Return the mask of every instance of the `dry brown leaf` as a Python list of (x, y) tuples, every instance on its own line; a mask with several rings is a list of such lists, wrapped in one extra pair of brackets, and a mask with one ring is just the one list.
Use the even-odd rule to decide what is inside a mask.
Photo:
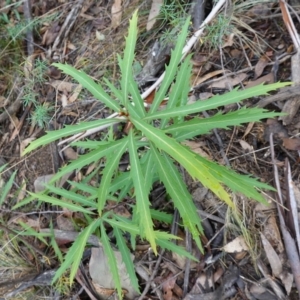
[(245, 73), (241, 73), (236, 76), (229, 76), (218, 81), (210, 85), (209, 88), (217, 88), (226, 89), (230, 89), (235, 86), (239, 84), (247, 78), (249, 76)]
[(261, 4), (258, 4), (253, 6), (249, 9), (245, 11), (247, 17), (256, 18), (260, 16), (265, 16), (270, 15), (271, 11), (272, 3), (265, 3)]
[[(67, 96), (64, 94), (62, 94), (60, 98), (60, 99), (62, 106), (62, 107), (66, 107), (68, 104)], [(70, 112), (71, 114), (74, 112)], [(75, 114), (76, 116), (78, 115), (76, 114)], [(70, 114), (65, 114), (68, 115)]]
[(236, 58), (241, 58), (243, 56), (243, 52), (240, 50), (236, 49), (232, 49), (230, 52), (231, 57), (235, 58), (238, 59)]
[(26, 184), (25, 178), (22, 179), (21, 189), (19, 193), (18, 194), (17, 198), (17, 202), (19, 202), (24, 199), (27, 193)]
[(152, 0), (152, 3), (148, 18), (147, 24), (146, 27), (147, 31), (151, 30), (153, 27), (156, 21), (156, 17), (159, 15), (160, 9), (163, 3), (163, 0)]
[(56, 218), (57, 225), (57, 229), (65, 231), (74, 231), (76, 230), (74, 224), (74, 222), (68, 217), (63, 216), (65, 215), (61, 215)]
[(251, 131), (255, 123), (254, 122), (250, 122), (250, 124), (249, 122), (242, 138), (244, 139)]
[(291, 150), (300, 150), (300, 139), (298, 138), (291, 139), (289, 138), (282, 138), (283, 142), (283, 145), (286, 149)]
[(264, 129), (264, 138), (267, 143), (269, 140), (270, 134), (273, 133), (273, 137), (275, 142), (279, 142), (280, 140), (284, 138), (288, 138), (288, 132), (286, 128), (279, 122), (275, 119), (268, 119), (266, 123), (266, 125)]
[(45, 184), (48, 184), (52, 178), (53, 178), (54, 174), (48, 174), (50, 175), (45, 175), (37, 177), (35, 181), (34, 182), (34, 187), (35, 193), (41, 192), (41, 191), (45, 190)]
[(34, 140), (36, 139), (34, 138), (28, 138), (24, 140), (23, 140), (20, 145), (20, 156), (22, 156), (22, 154), (25, 149), (29, 144), (30, 143)]
[(240, 144), (244, 151), (245, 150), (249, 152), (253, 151), (253, 146), (250, 145), (250, 144), (243, 140), (239, 140), (239, 142)]
[(227, 244), (222, 248), (225, 252), (229, 253), (233, 253), (245, 251), (248, 251), (249, 249), (245, 241), (243, 236), (239, 236), (232, 241)]
[[(193, 86), (196, 86), (207, 80), (209, 80), (211, 78), (224, 73), (224, 71), (222, 70), (217, 70), (212, 72), (211, 72), (203, 76), (200, 77), (202, 78), (199, 78), (193, 81)], [(226, 69), (225, 72), (228, 72)]]
[(78, 154), (73, 148), (69, 147), (67, 148), (63, 151), (64, 155), (67, 160), (74, 160), (78, 159)]
[(113, 29), (116, 29), (120, 25), (122, 17), (122, 0), (115, 0), (113, 6), (112, 4), (111, 12), (112, 18), (111, 25)]
[(261, 76), (261, 75), (268, 63), (268, 60), (266, 56), (262, 56), (257, 63), (255, 67), (255, 72), (254, 79), (256, 79)]
[(0, 108), (2, 108), (6, 106), (8, 102), (7, 100), (4, 96), (0, 96)]
[(175, 285), (176, 279), (176, 277), (171, 273), (170, 273), (167, 278), (162, 279), (163, 281), (162, 285), (163, 293), (163, 299), (166, 300), (172, 300), (173, 298), (173, 291), (172, 291)]
[(279, 253), (281, 253), (284, 251), (284, 247), (282, 241), (281, 236), (277, 223), (276, 219), (274, 215), (271, 215), (267, 220), (263, 229), (263, 233), (266, 238), (274, 249)]
[(264, 248), (265, 252), (266, 255), (270, 264), (272, 271), (272, 273), (276, 278), (277, 276), (278, 278), (282, 271), (282, 264), (279, 257), (276, 252), (272, 246), (263, 234), (264, 233), (260, 233), (261, 237), (262, 244)]
[[(278, 119), (282, 121), (284, 125), (288, 125), (292, 123), (295, 117), (296, 115), (297, 117), (298, 110), (300, 106), (300, 96), (298, 95), (294, 97), (293, 97), (284, 103), (283, 107), (281, 111), (282, 113), (286, 113), (286, 115), (280, 117), (280, 118)], [(299, 89), (300, 91), (300, 87), (299, 85)]]
[[(89, 266), (90, 275), (92, 279), (94, 284), (98, 284), (100, 286), (104, 288), (109, 289), (115, 288), (115, 283), (111, 272), (109, 267), (108, 258), (104, 252), (103, 247), (96, 248), (91, 248), (91, 257), (90, 261)], [(125, 265), (122, 260), (122, 256), (120, 252), (114, 250), (114, 255), (116, 260), (122, 288), (126, 289), (128, 293), (126, 294), (126, 298), (133, 299), (138, 296), (137, 292), (133, 288)], [(134, 256), (130, 253), (130, 257), (133, 261)]]
[(54, 80), (50, 82), (51, 87), (52, 86), (59, 91), (63, 92), (64, 93), (71, 93), (73, 91), (77, 88), (78, 84), (76, 84), (64, 81), (58, 80)]
[(61, 27), (58, 21), (56, 21), (47, 29), (43, 36), (42, 42), (42, 46), (43, 45), (47, 46), (53, 43), (58, 35), (60, 31)]
[(225, 37), (225, 41), (223, 45), (222, 44), (222, 48), (229, 47), (227, 46), (232, 46), (234, 42), (234, 33), (229, 34), (231, 35)]
[(246, 88), (248, 88), (256, 86), (263, 83), (267, 84), (274, 83), (274, 76), (273, 72), (270, 73), (257, 79), (253, 81), (249, 81), (246, 85)]

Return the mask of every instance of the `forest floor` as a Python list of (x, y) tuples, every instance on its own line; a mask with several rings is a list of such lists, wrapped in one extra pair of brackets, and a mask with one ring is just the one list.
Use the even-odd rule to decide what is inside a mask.
[[(67, 275), (57, 283), (51, 284), (55, 272), (62, 262), (56, 253), (66, 253), (80, 228), (84, 227), (85, 220), (82, 214), (45, 203), (31, 202), (17, 209), (12, 207), (29, 196), (28, 192), (39, 192), (54, 174), (70, 161), (78, 159), (80, 148), (70, 147), (65, 149), (55, 141), (22, 157), (22, 151), (34, 140), (53, 130), (69, 125), (108, 117), (111, 112), (99, 100), (94, 98), (77, 82), (54, 67), (53, 62), (66, 63), (88, 74), (101, 85), (105, 78), (117, 86), (120, 75), (117, 56), (123, 53), (130, 17), (138, 9), (138, 37), (133, 72), (142, 94), (160, 77), (169, 61), (179, 33), (187, 18), (191, 15), (190, 36), (196, 32), (218, 1), (197, 1), (189, 3), (179, 0), (161, 1), (95, 1), (91, 0), (81, 1), (10, 1), (0, 0), (0, 275), (0, 299), (91, 299), (118, 298), (106, 277), (111, 278), (103, 259), (96, 256), (93, 249), (86, 249), (74, 284), (70, 287)], [(217, 94), (224, 94), (237, 87), (242, 89), (277, 82), (293, 81), (293, 85), (285, 87), (264, 97), (253, 97), (241, 103), (222, 107), (220, 112), (224, 113), (246, 107), (259, 107), (286, 114), (282, 117), (225, 129), (215, 129), (210, 133), (185, 142), (189, 148), (208, 159), (230, 167), (238, 173), (251, 175), (275, 187), (277, 192), (263, 192), (270, 205), (266, 206), (232, 192), (232, 198), (242, 217), (240, 225), (231, 216), (230, 209), (199, 183), (187, 177), (185, 181), (199, 210), (205, 233), (201, 239), (206, 251), (201, 254), (192, 242), (189, 250), (200, 259), (195, 263), (165, 250), (155, 257), (146, 241), (138, 240), (133, 254), (142, 297), (132, 289), (125, 270), (120, 267), (120, 276), (124, 278), (124, 292), (127, 299), (250, 299), (299, 299), (299, 274), (295, 270), (299, 263), (299, 234), (298, 211), (300, 207), (300, 140), (299, 136), (300, 120), (300, 41), (300, 5), (278, 1), (237, 0), (224, 2), (215, 13), (190, 51), (192, 66), (190, 102), (203, 101)], [(176, 214), (161, 183), (155, 183), (150, 196), (152, 207)], [(89, 166), (68, 178), (79, 181), (87, 178), (94, 166)], [(185, 248), (191, 237), (182, 227), (176, 232)], [(132, 212), (126, 204), (118, 206), (120, 216), (130, 217)], [(101, 137), (101, 133), (94, 133), (88, 138), (97, 142)], [(171, 230), (169, 224), (156, 224), (160, 229)], [(46, 232), (52, 234), (52, 239), (38, 234)], [(125, 134), (123, 128), (118, 128), (117, 136)], [(289, 237), (282, 227), (288, 228)], [(151, 94), (145, 101), (151, 102)], [(209, 110), (208, 115), (217, 113)]]

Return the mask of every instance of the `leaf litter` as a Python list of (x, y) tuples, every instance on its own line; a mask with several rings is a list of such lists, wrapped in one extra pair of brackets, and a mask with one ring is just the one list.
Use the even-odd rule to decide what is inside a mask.
[[(149, 297), (153, 293), (165, 299), (229, 299), (233, 296), (243, 300), (248, 294), (257, 299), (264, 297), (279, 299), (288, 294), (292, 300), (296, 292), (292, 285), (293, 276), (289, 268), (294, 262), (286, 259), (286, 245), (282, 244), (282, 237), (279, 233), (276, 211), (271, 209), (271, 213), (254, 210), (252, 203), (238, 198), (238, 206), (242, 213), (250, 236), (257, 250), (254, 254), (264, 253), (257, 263), (247, 247), (236, 247), (227, 254), (219, 250), (241, 237), (241, 230), (235, 219), (227, 213), (227, 209), (209, 192), (205, 191), (199, 208), (205, 216), (206, 254), (199, 257), (199, 264), (186, 270), (187, 260), (181, 265), (175, 259), (175, 267), (168, 264), (173, 258), (168, 253), (164, 253), (160, 264), (154, 265), (158, 261), (151, 251), (145, 250), (139, 253), (133, 249), (131, 254), (136, 263), (136, 268), (141, 267), (149, 274), (158, 274), (146, 293)], [(40, 83), (30, 74), (24, 77), (10, 72), (12, 61), (7, 60), (4, 74), (0, 74), (1, 94), (6, 96), (2, 103), (5, 108), (0, 114), (1, 143), (0, 158), (19, 171), (12, 185), (2, 169), (1, 177), (9, 188), (1, 214), (1, 234), (5, 242), (2, 246), (2, 254), (10, 253), (16, 261), (6, 261), (11, 265), (0, 265), (4, 283), (11, 279), (9, 270), (13, 267), (27, 287), (36, 286), (31, 297), (40, 297), (42, 282), (39, 278), (29, 281), (22, 277), (24, 272), (37, 272), (35, 265), (50, 270), (51, 276), (58, 262), (52, 248), (46, 251), (42, 242), (34, 243), (41, 249), (39, 254), (30, 255), (30, 238), (19, 240), (20, 225), (11, 222), (15, 213), (23, 214), (22, 221), (32, 227), (49, 228), (52, 219), (65, 233), (68, 241), (68, 230), (71, 237), (70, 221), (78, 228), (84, 228), (84, 218), (70, 214), (68, 223), (58, 221), (64, 214), (53, 207), (38, 207), (31, 205), (24, 211), (12, 212), (11, 208), (25, 179), (27, 191), (33, 191), (33, 183), (36, 178), (57, 172), (59, 166), (74, 156), (60, 155), (56, 148), (40, 152), (20, 160), (20, 151), (28, 140), (41, 135), (44, 131), (30, 124), (21, 106), (20, 98), (16, 100), (20, 105), (14, 105), (13, 100), (17, 95), (26, 96), (20, 86), (33, 83), (33, 89), (40, 94), (39, 101), (50, 102), (55, 107), (54, 122), (55, 129), (73, 123), (80, 119), (106, 118), (109, 114), (108, 109), (98, 106), (96, 99), (87, 99), (87, 95), (74, 94), (76, 85), (58, 73), (53, 80), (44, 73), (45, 82)], [(240, 22), (219, 37), (220, 47), (214, 50), (208, 42), (197, 46), (192, 54), (204, 56), (205, 65), (194, 62), (194, 96), (203, 93), (222, 93), (238, 85), (242, 87), (280, 80), (286, 80), (291, 76), (290, 67), (288, 60), (294, 55), (289, 49), (293, 42), (297, 48), (297, 37), (283, 41), (272, 25), (273, 13), (277, 25), (283, 20), (293, 32), (299, 32), (299, 24), (293, 25), (294, 21), (287, 12), (289, 8), (280, 1), (281, 15), (279, 6), (273, 3), (255, 4), (240, 1), (236, 13), (240, 13), (243, 5), (249, 7)], [(61, 12), (59, 4), (54, 2), (43, 4), (33, 2), (34, 15), (47, 18), (51, 11), (59, 13), (58, 21), (50, 21), (46, 28), (42, 23), (37, 25), (41, 35), (34, 42), (44, 48), (35, 47), (35, 55), (42, 58), (49, 68), (53, 60), (66, 61), (77, 68), (85, 70), (98, 81), (104, 75), (116, 80), (118, 76), (116, 65), (116, 54), (123, 50), (127, 18), (139, 4), (136, 0), (129, 5), (116, 0), (110, 8), (95, 1), (76, 1), (74, 8), (63, 2)], [(252, 174), (268, 182), (272, 181), (272, 163), (268, 150), (270, 133), (278, 137), (274, 146), (277, 162), (283, 162), (286, 157), (292, 162), (292, 177), (282, 191), (298, 186), (297, 176), (299, 157), (299, 143), (297, 136), (300, 121), (296, 113), (299, 107), (285, 99), (268, 103), (268, 108), (288, 112), (287, 116), (266, 124), (266, 130), (256, 123), (245, 137), (244, 128), (240, 127), (231, 132), (221, 130), (198, 140), (198, 148), (192, 140), (188, 146), (203, 150), (214, 161), (221, 161), (220, 148), (224, 149), (233, 169), (245, 174)], [(138, 44), (137, 60), (146, 65), (145, 57), (152, 45), (163, 33), (157, 19), (149, 38), (141, 37)], [(175, 213), (162, 196), (158, 197), (160, 189), (159, 184), (153, 191), (152, 201), (158, 208), (165, 207), (170, 214)], [(0, 10), (18, 24), (17, 14), (22, 14), (22, 9), (2, 5)], [(170, 54), (168, 49), (162, 54), (163, 62), (147, 80), (154, 81), (158, 78)], [(9, 141), (6, 134), (11, 135), (17, 123), (22, 117), (25, 121), (14, 138)], [(188, 189), (203, 191), (204, 187), (186, 179)], [(189, 288), (184, 296), (184, 274), (188, 276)], [(61, 294), (76, 294), (76, 290), (67, 290), (57, 287)], [(278, 70), (275, 69), (278, 54), (288, 59), (279, 62)], [(140, 31), (145, 30), (148, 15), (140, 23)], [(21, 256), (17, 251), (21, 243), (26, 244)], [(246, 150), (240, 147), (242, 141), (252, 146)], [(283, 164), (278, 171), (279, 176), (285, 178)], [(14, 47), (9, 51), (21, 51), (6, 38), (6, 42)], [(69, 113), (63, 113), (61, 105), (64, 98), (64, 108), (70, 108)], [(246, 104), (254, 107), (258, 99), (253, 99)], [(2, 294), (11, 297), (16, 294), (4, 290)], [(51, 259), (41, 263), (37, 255)], [(150, 247), (143, 241), (137, 241), (139, 246)], [(183, 244), (188, 243), (188, 238), (182, 233)], [(12, 85), (14, 75), (18, 77), (17, 85)], [(279, 269), (282, 265), (288, 266), (283, 273)], [(10, 232), (5, 226), (6, 221), (12, 227)], [(7, 52), (1, 51), (1, 58), (7, 57)], [(169, 226), (159, 221), (157, 227)], [(294, 74), (292, 79), (297, 85), (298, 79)], [(89, 176), (81, 171), (76, 176)], [(63, 88), (57, 87), (55, 80), (59, 81)], [(97, 263), (92, 263), (92, 268), (98, 269)], [(141, 280), (141, 287), (149, 282)], [(101, 134), (94, 133), (95, 141)], [(277, 233), (266, 235), (266, 230)], [(11, 244), (10, 239), (16, 239), (17, 243)], [(90, 100), (86, 106), (80, 102)], [(99, 31), (104, 40), (99, 41)], [(263, 38), (267, 43), (259, 45)], [(29, 113), (33, 113), (34, 107), (30, 107)], [(234, 51), (239, 51), (239, 55), (233, 55)], [(49, 288), (49, 295), (55, 291)], [(50, 286), (49, 277), (45, 282)], [(257, 162), (251, 152), (255, 152)], [(45, 217), (39, 217), (44, 211)], [(296, 220), (292, 214), (290, 220)], [(140, 88), (147, 89), (147, 84)], [(195, 251), (195, 244), (190, 251)], [(235, 12), (232, 6), (229, 11)]]

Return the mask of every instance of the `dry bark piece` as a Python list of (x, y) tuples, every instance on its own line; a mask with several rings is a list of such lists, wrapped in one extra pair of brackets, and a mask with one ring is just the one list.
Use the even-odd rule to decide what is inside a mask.
[(152, 29), (156, 21), (156, 17), (159, 15), (160, 9), (163, 3), (163, 0), (153, 0), (152, 3), (148, 18), (147, 24), (146, 26), (146, 30), (148, 31)]

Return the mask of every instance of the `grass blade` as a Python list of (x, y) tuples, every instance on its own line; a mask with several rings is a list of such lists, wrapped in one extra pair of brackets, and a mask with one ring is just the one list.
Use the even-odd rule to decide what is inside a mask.
[(1, 194), (0, 197), (0, 206), (2, 205), (6, 198), (14, 182), (15, 177), (17, 172), (17, 171), (18, 170), (14, 171), (7, 183), (2, 188), (0, 187)]

